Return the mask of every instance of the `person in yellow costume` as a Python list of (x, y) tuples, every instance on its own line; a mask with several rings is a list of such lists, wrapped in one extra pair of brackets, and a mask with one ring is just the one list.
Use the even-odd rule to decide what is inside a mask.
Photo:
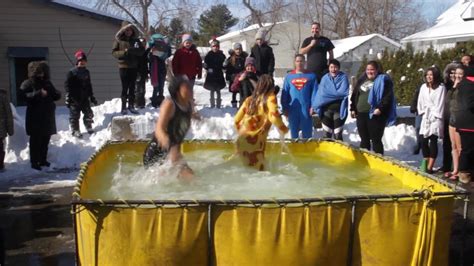
[(273, 79), (270, 75), (265, 74), (261, 76), (254, 91), (251, 96), (246, 99), (235, 116), (235, 124), (238, 134), (236, 145), (237, 153), (240, 157), (245, 165), (256, 168), (257, 170), (262, 171), (265, 169), (265, 148), (267, 136), (272, 124), (277, 127), (281, 134), (286, 134), (288, 129), (282, 120), (279, 112)]

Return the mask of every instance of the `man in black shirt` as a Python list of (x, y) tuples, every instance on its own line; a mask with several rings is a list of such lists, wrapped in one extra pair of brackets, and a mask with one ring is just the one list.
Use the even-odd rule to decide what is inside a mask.
[(325, 37), (320, 35), (320, 23), (313, 21), (311, 31), (313, 36), (306, 38), (303, 42), (299, 52), (302, 54), (307, 54), (307, 70), (315, 73), (319, 82), (324, 74), (328, 72), (328, 68), (327, 61), (328, 63), (327, 53), (329, 53), (329, 60), (333, 59), (333, 49), (335, 48), (333, 44), (329, 39)]

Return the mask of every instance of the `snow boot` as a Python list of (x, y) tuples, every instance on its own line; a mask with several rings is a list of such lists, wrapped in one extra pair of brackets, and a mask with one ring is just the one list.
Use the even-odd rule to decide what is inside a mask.
[(83, 137), (80, 131), (78, 130), (73, 130), (72, 132), (72, 136), (76, 137), (77, 138), (81, 138)]
[(52, 166), (51, 165), (51, 163), (47, 161), (45, 161), (38, 164), (41, 166), (48, 167)]
[(134, 100), (130, 99), (129, 98), (128, 106), (128, 110), (131, 114), (135, 114), (136, 115), (140, 113), (135, 109), (134, 104)]
[(95, 132), (92, 128), (91, 126), (87, 127), (86, 128), (86, 129), (89, 135), (90, 134), (94, 134)]
[(210, 108), (215, 108), (215, 102), (213, 98), (211, 98), (210, 101)]
[(31, 163), (31, 168), (36, 170), (41, 171), (42, 170), (40, 164), (38, 163)]
[(237, 108), (237, 101), (231, 101), (231, 104), (233, 108)]
[(335, 133), (334, 137), (335, 137), (336, 140), (343, 141), (343, 136), (342, 132), (338, 132), (340, 133)]
[(126, 109), (127, 103), (127, 98), (123, 97), (121, 99), (121, 113), (122, 115), (126, 115), (127, 113), (127, 107)]
[(218, 98), (216, 101), (216, 106), (219, 110), (221, 107), (221, 99)]

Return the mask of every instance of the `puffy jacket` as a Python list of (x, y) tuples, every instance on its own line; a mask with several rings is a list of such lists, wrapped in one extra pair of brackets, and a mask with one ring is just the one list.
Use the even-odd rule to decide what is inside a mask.
[[(119, 68), (137, 68), (139, 63), (139, 58), (143, 56), (145, 50), (142, 44), (138, 38), (138, 29), (132, 24), (124, 22), (122, 27), (116, 34), (112, 49), (112, 55), (119, 60), (118, 61)], [(133, 34), (130, 38), (125, 35), (125, 30), (129, 28), (133, 29)]]
[(4, 138), (8, 135), (13, 135), (14, 131), (13, 123), (13, 119), (12, 112), (9, 100), (8, 99), (6, 91), (4, 89), (0, 89), (0, 138)]
[(192, 80), (196, 79), (196, 76), (201, 77), (202, 73), (202, 60), (198, 51), (197, 50), (195, 45), (192, 45), (189, 49), (184, 47), (177, 49), (172, 60), (172, 67), (174, 75), (176, 76), (187, 75), (188, 79)]
[(257, 73), (259, 76), (264, 74), (268, 74), (273, 75), (274, 71), (275, 63), (275, 58), (273, 53), (273, 49), (266, 43), (264, 43), (260, 46), (256, 45), (252, 46), (250, 58), (251, 57), (255, 58), (255, 62)]
[[(29, 75), (30, 78), (26, 80), (21, 84), (20, 89), (26, 98), (27, 100), (26, 116), (25, 121), (26, 133), (31, 136), (32, 135), (48, 136), (56, 134), (56, 129), (55, 112), (56, 106), (54, 102), (60, 99), (61, 95), (59, 91), (55, 89), (55, 88), (49, 79), (49, 69), (45, 62), (32, 62), (28, 65)], [(40, 78), (36, 73), (41, 72), (45, 73), (44, 78)], [(41, 89), (46, 90), (47, 94), (44, 98), (41, 94)]]
[(82, 68), (76, 67), (67, 72), (67, 77), (65, 83), (66, 100), (66, 104), (80, 104), (90, 100), (95, 101), (90, 77), (90, 73), (88, 69), (81, 67)]
[(218, 52), (209, 51), (204, 60), (204, 66), (207, 71), (206, 79), (204, 84), (204, 88), (209, 89), (223, 89), (226, 85), (223, 72), (223, 65), (225, 60), (225, 56), (222, 51), (216, 51)]
[(458, 105), (457, 104), (456, 121), (456, 125), (459, 130), (474, 130), (474, 82), (464, 79), (458, 86), (458, 92), (456, 97)]

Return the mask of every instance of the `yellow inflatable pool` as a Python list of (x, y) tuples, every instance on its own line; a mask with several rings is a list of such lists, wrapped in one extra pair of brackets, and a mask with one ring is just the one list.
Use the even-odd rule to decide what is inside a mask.
[[(466, 191), (390, 159), (338, 142), (313, 140), (306, 142), (287, 142), (288, 149), (295, 158), (314, 155), (316, 160), (324, 160), (316, 155), (335, 156), (331, 163), (338, 167), (342, 167), (339, 162), (352, 163), (376, 173), (381, 173), (403, 185), (406, 192), (338, 195), (322, 196), (317, 192), (322, 188), (314, 187), (314, 196), (304, 194), (304, 197), (243, 199), (231, 198), (163, 199), (159, 197), (155, 199), (99, 198), (97, 191), (106, 189), (111, 184), (110, 169), (117, 168), (121, 157), (138, 165), (147, 142), (111, 142), (106, 144), (82, 166), (73, 195), (72, 209), (74, 218), (78, 265), (308, 265), (448, 265), (448, 247), (454, 201), (467, 195)], [(225, 141), (190, 141), (183, 144), (184, 155), (199, 151), (232, 151), (233, 143)], [(280, 143), (268, 143), (267, 154), (278, 154), (281, 150)]]

